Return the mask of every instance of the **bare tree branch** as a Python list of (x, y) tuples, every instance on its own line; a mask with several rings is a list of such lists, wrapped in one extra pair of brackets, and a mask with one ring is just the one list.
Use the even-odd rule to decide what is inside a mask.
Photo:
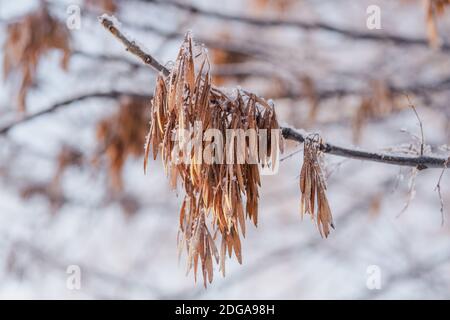
[[(320, 149), (322, 152), (343, 157), (379, 162), (396, 165), (417, 167), (420, 170), (428, 168), (443, 168), (446, 164), (446, 159), (426, 156), (412, 157), (396, 155), (392, 155), (383, 153), (377, 153), (345, 148), (326, 143), (322, 143)], [(150, 54), (144, 52), (134, 43), (127, 39), (108, 17), (102, 16), (99, 19), (103, 26), (122, 42), (129, 51), (137, 56), (146, 64), (148, 64), (156, 70), (163, 73), (166, 76), (170, 74), (170, 71), (153, 58)], [(285, 139), (292, 140), (299, 142), (304, 142), (306, 138), (303, 134), (291, 128), (285, 127), (282, 130), (282, 134)]]
[[(234, 21), (240, 23), (261, 27), (289, 27), (309, 31), (322, 31), (334, 33), (350, 39), (382, 42), (395, 44), (401, 46), (416, 46), (429, 47), (429, 41), (424, 38), (414, 38), (391, 34), (385, 34), (357, 31), (334, 26), (323, 22), (308, 22), (275, 18), (265, 18), (263, 19), (254, 17), (239, 15), (235, 15), (204, 9), (188, 3), (183, 3), (171, 0), (139, 0), (157, 5), (171, 6), (189, 13), (203, 16), (209, 18), (213, 18), (226, 21)], [(177, 32), (167, 32), (151, 26), (141, 26), (128, 23), (129, 25), (142, 30), (157, 33), (169, 37), (182, 37), (183, 35)], [(0, 19), (0, 24), (8, 24), (20, 20), (22, 17), (16, 17), (12, 19)], [(450, 51), (450, 43), (442, 43), (440, 47), (440, 51)], [(214, 46), (211, 42), (208, 46)], [(206, 43), (208, 41), (201, 41)]]
[(444, 167), (442, 170), (440, 175), (436, 186), (435, 189), (437, 191), (440, 202), (441, 221), (441, 225), (444, 225), (445, 220), (444, 207), (444, 201), (441, 190), (441, 181), (446, 170), (449, 162), (450, 162), (450, 156), (445, 162)]
[(53, 112), (65, 106), (69, 105), (73, 103), (82, 101), (93, 98), (110, 98), (115, 99), (121, 96), (125, 95), (129, 96), (150, 97), (148, 96), (130, 92), (114, 91), (115, 90), (107, 92), (97, 92), (85, 94), (74, 97), (64, 100), (58, 102), (38, 112), (32, 114), (26, 115), (18, 120), (15, 121), (0, 128), (0, 135), (6, 134), (13, 128), (21, 124), (29, 121), (39, 117)]
[[(309, 31), (314, 30), (330, 32), (349, 38), (357, 40), (365, 40), (391, 43), (404, 46), (421, 46), (428, 47), (429, 43), (427, 39), (420, 39), (412, 38), (390, 34), (384, 34), (365, 32), (342, 28), (321, 22), (308, 22), (270, 18), (266, 18), (262, 19), (248, 16), (234, 15), (203, 9), (191, 4), (170, 0), (140, 0), (142, 1), (159, 5), (171, 6), (191, 13), (201, 15), (206, 17), (229, 21), (233, 21), (260, 27), (291, 27)], [(441, 50), (446, 51), (450, 51), (450, 43), (442, 43)]]
[(127, 38), (116, 28), (111, 20), (104, 18), (100, 17), (100, 20), (103, 26), (121, 42), (126, 48), (126, 50), (140, 58), (144, 63), (150, 66), (159, 72), (161, 72), (166, 76), (170, 75), (170, 71), (162, 65), (155, 59), (150, 55), (141, 50), (141, 48), (133, 41), (131, 41)]
[[(372, 152), (364, 151), (341, 147), (327, 143), (322, 143), (320, 148), (322, 152), (338, 156), (362, 160), (366, 160), (396, 165), (417, 167), (421, 170), (428, 168), (445, 168), (446, 158), (423, 156), (414, 157)], [(307, 137), (293, 129), (284, 127), (282, 130), (283, 137), (286, 139), (293, 140), (299, 142), (304, 142)]]

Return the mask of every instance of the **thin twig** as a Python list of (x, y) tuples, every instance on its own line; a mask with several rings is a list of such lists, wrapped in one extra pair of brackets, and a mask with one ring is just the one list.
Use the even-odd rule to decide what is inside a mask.
[[(421, 169), (432, 168), (443, 168), (447, 159), (443, 158), (426, 156), (415, 156), (417, 157), (372, 152), (357, 150), (338, 146), (328, 143), (322, 143), (320, 149), (322, 152), (338, 156), (355, 159), (366, 160), (396, 165), (418, 167)], [(283, 127), (282, 132), (284, 139), (293, 140), (302, 143), (305, 139), (304, 135), (297, 131), (291, 128)]]
[(299, 149), (295, 151), (294, 151), (288, 155), (280, 159), (280, 162), (282, 162), (293, 157), (295, 155), (301, 152), (302, 150), (303, 149)]
[(440, 203), (441, 221), (441, 225), (444, 225), (445, 221), (444, 206), (444, 202), (443, 197), (441, 191), (441, 183), (444, 173), (447, 168), (448, 164), (450, 161), (450, 156), (446, 161), (442, 170), (439, 177), (438, 182), (435, 188), (435, 189), (438, 193)]
[(130, 92), (114, 91), (115, 90), (107, 92), (97, 92), (85, 94), (74, 97), (64, 100), (58, 102), (54, 104), (35, 113), (27, 115), (11, 123), (0, 128), (0, 135), (6, 134), (13, 128), (23, 123), (27, 122), (44, 115), (49, 114), (65, 106), (69, 105), (73, 103), (82, 101), (93, 98), (111, 98), (115, 99), (119, 97), (124, 95), (131, 96), (148, 97), (148, 96)]
[[(429, 47), (429, 41), (424, 38), (414, 38), (391, 34), (382, 34), (358, 31), (343, 28), (322, 22), (309, 22), (271, 18), (258, 18), (240, 15), (235, 15), (203, 9), (188, 3), (182, 3), (177, 1), (167, 0), (139, 0), (144, 2), (176, 7), (180, 10), (210, 18), (226, 21), (233, 21), (245, 24), (261, 27), (288, 27), (295, 28), (307, 31), (322, 31), (334, 33), (350, 39), (357, 40), (384, 42), (400, 46), (414, 46)], [(165, 36), (170, 33), (152, 26), (145, 25), (145, 26), (132, 23), (126, 23), (134, 28), (157, 33)], [(22, 19), (22, 16), (17, 16), (11, 19), (0, 19), (0, 24), (9, 24)], [(450, 51), (450, 43), (442, 43), (439, 49), (442, 51)], [(183, 35), (176, 32), (171, 32), (175, 36), (182, 37)], [(55, 6), (60, 5), (56, 3), (51, 4)], [(91, 14), (87, 10), (85, 14)]]
[[(408, 197), (402, 210), (398, 213), (397, 218), (398, 218), (405, 212), (406, 212), (414, 198), (416, 193), (416, 180), (418, 171), (422, 169), (422, 165), (420, 165), (411, 169), (411, 173), (407, 195)], [(408, 102), (409, 106), (413, 111), (419, 123), (420, 130), (421, 134), (420, 149), (419, 153), (422, 157), (424, 154), (424, 147), (425, 141), (424, 137), (423, 124), (419, 115), (416, 108), (409, 98), (408, 94), (404, 94)]]
[[(320, 143), (320, 149), (322, 152), (343, 157), (384, 163), (405, 166), (410, 166), (417, 167), (422, 170), (428, 168), (443, 168), (447, 159), (427, 156), (412, 157), (371, 152), (356, 150), (337, 146), (327, 143)], [(169, 70), (163, 66), (154, 58), (150, 54), (146, 53), (133, 42), (127, 39), (120, 30), (116, 27), (112, 21), (105, 16), (99, 18), (102, 25), (122, 42), (129, 51), (139, 57), (144, 63), (149, 64), (155, 69), (167, 76), (171, 73)], [(282, 134), (285, 139), (296, 141), (301, 143), (305, 141), (305, 138), (303, 134), (289, 127), (282, 127)]]
[(423, 124), (419, 115), (417, 111), (415, 106), (412, 103), (408, 95), (406, 93), (405, 95), (406, 97), (410, 106), (414, 112), (417, 119), (419, 123), (421, 135), (421, 136), (420, 155), (423, 156), (424, 154), (424, 145), (425, 141), (424, 137)]
[(401, 211), (397, 214), (396, 218), (398, 218), (405, 212), (406, 212), (414, 198), (416, 193), (416, 181), (417, 175), (419, 171), (419, 167), (416, 167), (411, 169), (411, 174), (408, 186), (407, 198), (405, 203)]

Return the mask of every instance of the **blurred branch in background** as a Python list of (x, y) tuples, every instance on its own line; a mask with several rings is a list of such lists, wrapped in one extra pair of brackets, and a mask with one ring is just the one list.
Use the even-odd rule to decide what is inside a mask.
[[(322, 31), (334, 33), (355, 40), (380, 41), (402, 46), (428, 46), (430, 42), (426, 39), (417, 39), (388, 34), (380, 34), (368, 32), (364, 32), (341, 28), (321, 22), (307, 22), (286, 20), (270, 18), (261, 19), (247, 16), (232, 15), (216, 11), (207, 10), (191, 4), (172, 0), (135, 0), (165, 6), (172, 6), (178, 9), (186, 11), (193, 14), (201, 15), (205, 17), (218, 19), (226, 21), (243, 23), (260, 27), (282, 27), (297, 28), (306, 31)], [(450, 44), (445, 43), (440, 46), (440, 50), (450, 51)]]
[(81, 102), (88, 99), (100, 98), (109, 99), (117, 99), (122, 96), (129, 96), (150, 99), (151, 97), (143, 94), (139, 94), (131, 92), (119, 91), (114, 90), (109, 92), (97, 92), (85, 94), (80, 95), (75, 97), (60, 101), (42, 109), (41, 111), (31, 114), (26, 115), (20, 118), (20, 119), (2, 127), (0, 127), (0, 135), (8, 133), (12, 128), (29, 121), (42, 116), (56, 111), (63, 107), (70, 105), (77, 102)]
[[(416, 157), (408, 157), (369, 152), (340, 147), (327, 143), (320, 145), (320, 150), (327, 153), (339, 156), (363, 160), (375, 161), (383, 163), (416, 167), (422, 170), (428, 168), (445, 168), (447, 163), (447, 158), (439, 158), (420, 155)], [(127, 38), (107, 16), (103, 16), (99, 19), (103, 26), (121, 42), (125, 46), (126, 50), (140, 58), (142, 62), (149, 65), (158, 72), (161, 72), (166, 78), (171, 72), (161, 64), (151, 55), (143, 51), (136, 43), (129, 40)], [(282, 132), (284, 139), (293, 140), (302, 143), (307, 139), (307, 136), (291, 128), (283, 127)]]

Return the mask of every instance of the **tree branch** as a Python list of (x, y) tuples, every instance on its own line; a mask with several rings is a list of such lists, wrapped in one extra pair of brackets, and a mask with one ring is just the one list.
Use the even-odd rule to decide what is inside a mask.
[(150, 55), (141, 50), (141, 48), (133, 41), (131, 41), (120, 32), (116, 27), (112, 21), (104, 17), (100, 17), (99, 19), (104, 27), (120, 41), (126, 48), (126, 50), (140, 58), (144, 63), (150, 66), (156, 70), (156, 71), (161, 72), (166, 76), (170, 75), (170, 71)]
[[(342, 147), (327, 143), (321, 143), (320, 150), (325, 153), (348, 158), (378, 162), (396, 165), (417, 167), (418, 169), (435, 168), (444, 168), (447, 161), (446, 158), (423, 156), (414, 157), (372, 152), (364, 151)], [(291, 128), (283, 127), (282, 130), (282, 134), (285, 139), (292, 140), (302, 143), (307, 137), (303, 134)]]
[[(320, 149), (325, 153), (349, 158), (379, 162), (396, 165), (417, 167), (418, 169), (435, 168), (443, 168), (446, 164), (446, 159), (424, 156), (412, 157), (362, 151), (340, 147), (327, 143), (322, 143)], [(153, 58), (150, 54), (144, 52), (137, 45), (126, 38), (120, 30), (116, 27), (112, 21), (105, 16), (99, 17), (99, 19), (103, 26), (124, 44), (127, 50), (139, 57), (145, 64), (149, 64), (156, 70), (167, 76), (170, 74), (170, 71)], [(299, 142), (304, 142), (307, 137), (292, 128), (284, 127), (282, 129), (282, 134), (285, 139), (292, 140)]]
[(111, 98), (115, 99), (121, 96), (127, 95), (128, 96), (145, 97), (149, 97), (148, 96), (135, 93), (118, 91), (113, 90), (108, 92), (97, 92), (85, 94), (64, 100), (56, 103), (42, 110), (32, 114), (26, 115), (18, 120), (11, 123), (0, 128), (0, 135), (6, 134), (13, 128), (19, 125), (32, 120), (39, 117), (53, 112), (65, 106), (69, 105), (73, 103), (82, 101), (93, 98)]
[[(212, 75), (224, 77), (257, 77), (266, 78), (274, 74), (283, 80), (282, 72), (277, 72), (276, 68), (261, 68), (262, 64), (243, 63), (233, 63), (221, 65), (216, 65), (212, 71)], [(431, 92), (436, 93), (450, 91), (450, 76), (434, 82), (422, 82), (411, 84), (407, 86), (400, 86), (387, 83), (387, 88), (389, 92), (398, 95), (411, 94), (422, 97)], [(324, 100), (352, 96), (360, 96), (367, 94), (367, 90), (359, 90), (344, 88), (333, 88), (331, 89), (318, 89), (316, 93), (317, 100)], [(100, 54), (95, 54), (79, 50), (74, 50), (73, 53), (87, 58), (102, 61), (124, 63), (135, 69), (140, 68), (145, 68), (146, 66), (123, 57), (119, 56)], [(300, 99), (305, 98), (305, 94), (301, 92), (295, 92), (287, 91), (271, 97), (273, 99)], [(293, 73), (293, 77), (297, 75)]]
[[(262, 19), (248, 16), (234, 15), (203, 9), (191, 4), (170, 0), (140, 0), (145, 2), (174, 7), (191, 13), (226, 21), (233, 21), (260, 27), (279, 27), (279, 26), (296, 28), (304, 30), (314, 30), (330, 32), (352, 39), (393, 43), (397, 45), (410, 46), (424, 46), (428, 47), (429, 43), (427, 39), (419, 39), (389, 34), (382, 34), (367, 32), (357, 31), (341, 28), (321, 22), (307, 22), (269, 18)], [(450, 44), (444, 42), (439, 49), (444, 51), (450, 51)]]

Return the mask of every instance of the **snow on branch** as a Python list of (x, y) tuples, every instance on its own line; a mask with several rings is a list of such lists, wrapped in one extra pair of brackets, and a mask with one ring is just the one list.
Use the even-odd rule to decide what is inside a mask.
[[(355, 159), (371, 161), (395, 165), (416, 167), (421, 170), (429, 168), (446, 168), (447, 158), (427, 156), (421, 155), (416, 157), (383, 153), (372, 152), (337, 146), (329, 143), (321, 143), (320, 150), (325, 153), (338, 156)], [(171, 72), (160, 63), (151, 55), (143, 51), (135, 42), (128, 39), (119, 29), (110, 17), (104, 15), (99, 18), (102, 25), (118, 39), (125, 47), (129, 52), (140, 58), (143, 62), (162, 74), (167, 77)], [(304, 134), (290, 127), (282, 127), (282, 134), (284, 139), (296, 141), (300, 143), (304, 142), (306, 138)]]
[(121, 42), (126, 48), (126, 50), (140, 58), (145, 64), (153, 68), (159, 72), (162, 72), (165, 76), (169, 76), (169, 70), (162, 65), (155, 59), (151, 55), (144, 52), (136, 42), (127, 38), (119, 29), (120, 27), (116, 21), (116, 19), (105, 14), (98, 18), (103, 26)]

